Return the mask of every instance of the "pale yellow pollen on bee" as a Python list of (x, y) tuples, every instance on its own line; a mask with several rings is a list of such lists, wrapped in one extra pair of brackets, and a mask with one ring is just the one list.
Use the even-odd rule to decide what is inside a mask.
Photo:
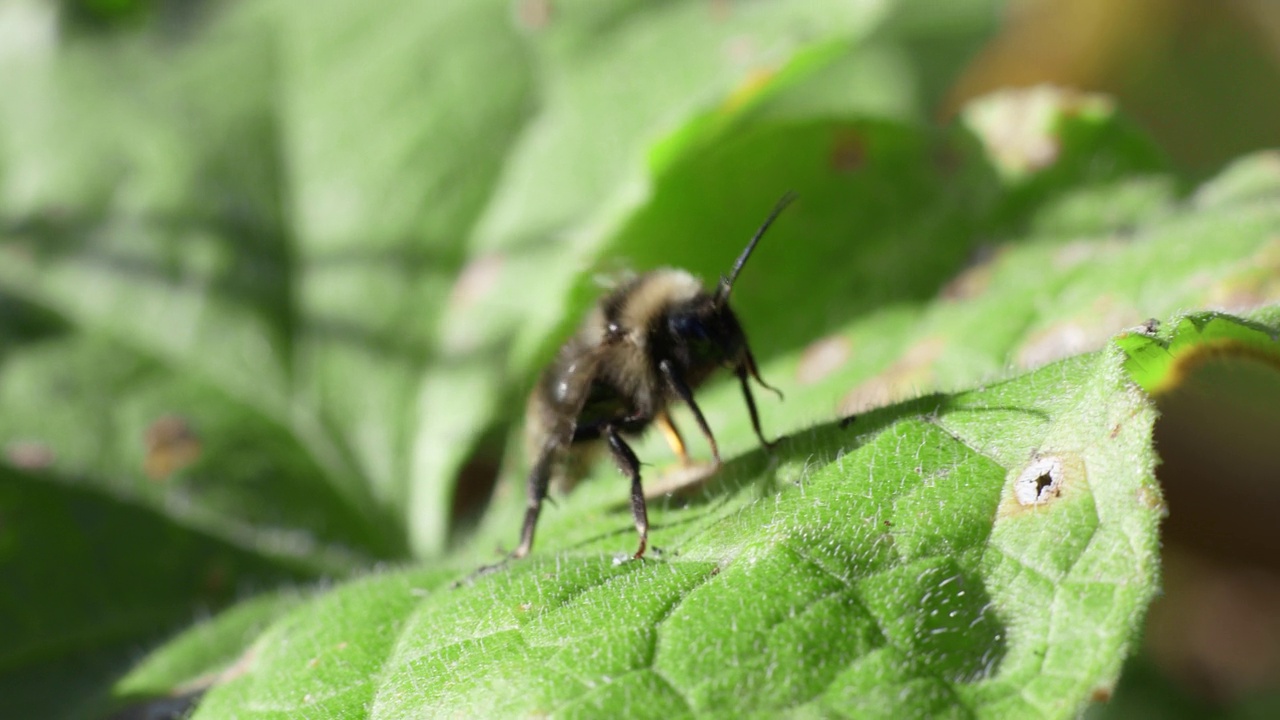
[(676, 454), (682, 463), (687, 464), (689, 460), (686, 447), (682, 438), (672, 422), (668, 414), (664, 411), (655, 418), (655, 424), (663, 435), (669, 445)]

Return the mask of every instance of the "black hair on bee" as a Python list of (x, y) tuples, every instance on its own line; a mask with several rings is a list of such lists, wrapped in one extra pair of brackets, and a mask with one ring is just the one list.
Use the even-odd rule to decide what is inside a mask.
[(742, 328), (728, 303), (735, 280), (767, 229), (796, 196), (790, 192), (780, 200), (737, 259), (728, 276), (722, 276), (714, 291), (708, 292), (694, 276), (682, 270), (666, 268), (644, 273), (612, 291), (593, 308), (575, 335), (564, 344), (533, 390), (527, 406), (526, 440), (532, 464), (527, 482), (528, 502), (519, 545), (510, 556), (520, 558), (531, 552), (538, 516), (553, 477), (567, 485), (581, 473), (583, 463), (596, 450), (607, 446), (622, 473), (631, 480), (631, 506), (640, 544), (633, 557), (642, 558), (647, 546), (648, 521), (638, 459), (624, 438), (657, 425), (683, 463), (688, 461), (685, 445), (667, 410), (674, 401), (686, 403), (711, 448), (715, 468), (721, 463), (718, 445), (692, 393), (722, 367), (737, 374), (755, 433), (766, 448), (773, 447), (763, 436), (749, 379), (782, 396), (762, 380)]

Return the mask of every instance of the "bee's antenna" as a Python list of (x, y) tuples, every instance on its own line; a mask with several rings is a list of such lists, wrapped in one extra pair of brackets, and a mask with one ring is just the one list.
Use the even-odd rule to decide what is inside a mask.
[(734, 283), (742, 268), (769, 227), (785, 208), (791, 204), (799, 196), (793, 191), (788, 191), (777, 203), (770, 214), (756, 232), (742, 253), (737, 259), (729, 275), (721, 277), (715, 298), (718, 305), (725, 303), (728, 299)]

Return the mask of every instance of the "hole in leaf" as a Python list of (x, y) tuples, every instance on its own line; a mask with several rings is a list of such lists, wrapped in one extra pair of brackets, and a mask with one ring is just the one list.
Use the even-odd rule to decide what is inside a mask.
[(1036, 458), (1020, 474), (1014, 489), (1015, 496), (1021, 505), (1033, 505), (1044, 504), (1061, 495), (1061, 486), (1064, 473), (1061, 460), (1053, 456)]

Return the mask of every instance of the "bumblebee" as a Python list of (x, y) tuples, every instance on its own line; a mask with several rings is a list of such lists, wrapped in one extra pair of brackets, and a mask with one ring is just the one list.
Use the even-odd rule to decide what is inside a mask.
[(763, 435), (749, 380), (783, 397), (762, 379), (742, 328), (728, 302), (735, 280), (767, 229), (796, 196), (790, 192), (780, 200), (737, 259), (728, 276), (722, 276), (712, 292), (687, 271), (667, 268), (646, 272), (623, 284), (599, 301), (574, 336), (565, 343), (532, 392), (527, 405), (526, 443), (532, 463), (527, 482), (527, 506), (519, 544), (510, 557), (521, 558), (531, 552), (538, 517), (552, 479), (568, 486), (581, 473), (588, 459), (605, 447), (631, 484), (630, 504), (640, 542), (633, 558), (641, 558), (646, 551), (649, 528), (639, 460), (623, 436), (634, 436), (656, 424), (683, 464), (690, 464), (684, 442), (667, 411), (675, 401), (687, 404), (713, 455), (712, 473), (722, 463), (717, 443), (692, 393), (720, 369), (729, 369), (738, 377), (755, 434), (766, 449), (773, 446)]

